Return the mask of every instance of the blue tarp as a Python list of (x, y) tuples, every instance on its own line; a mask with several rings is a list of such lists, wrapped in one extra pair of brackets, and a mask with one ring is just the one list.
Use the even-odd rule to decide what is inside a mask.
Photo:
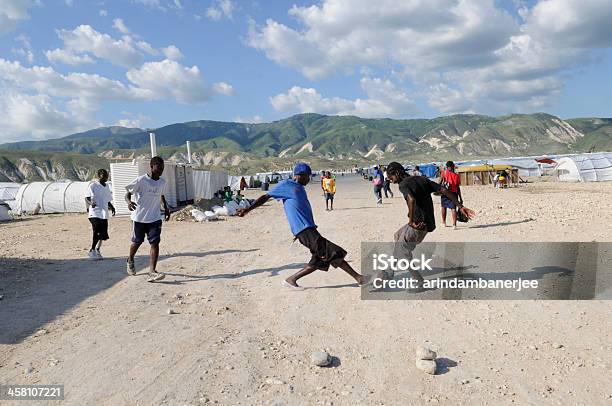
[(419, 167), (420, 172), (425, 176), (429, 178), (434, 178), (436, 175), (436, 165), (434, 164), (420, 164)]

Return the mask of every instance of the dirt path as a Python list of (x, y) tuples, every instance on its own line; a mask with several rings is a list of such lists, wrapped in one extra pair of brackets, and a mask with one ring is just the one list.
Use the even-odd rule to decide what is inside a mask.
[[(110, 230), (112, 240), (103, 247), (104, 261), (90, 262), (83, 259), (89, 238), (89, 224), (84, 216), (46, 216), (0, 226), (0, 382), (15, 384), (65, 384), (67, 405), (115, 405), (282, 404), (291, 405), (332, 404), (492, 404), (573, 404), (596, 405), (612, 402), (609, 376), (612, 365), (612, 315), (610, 301), (360, 301), (360, 291), (343, 272), (316, 273), (304, 280), (305, 292), (290, 292), (278, 286), (280, 281), (303, 265), (309, 254), (292, 240), (279, 203), (272, 203), (244, 218), (205, 224), (170, 222), (163, 226), (160, 269), (169, 274), (163, 283), (148, 284), (143, 273), (130, 278), (123, 269), (130, 230), (129, 219), (113, 219)], [(427, 239), (439, 241), (611, 241), (612, 184), (591, 185), (586, 194), (583, 185), (533, 184), (520, 189), (498, 191), (482, 188), (465, 188), (466, 201), (480, 212), (478, 222), (455, 231), (441, 227)], [(316, 185), (308, 189), (321, 233), (346, 248), (353, 265), (358, 268), (360, 241), (386, 241), (405, 219), (405, 206), (398, 197), (377, 208), (368, 184), (359, 180), (339, 179), (336, 211), (326, 213)], [(428, 376), (414, 368), (414, 347), (425, 342), (442, 358), (440, 375)], [(309, 365), (311, 351), (327, 349), (336, 359), (333, 367), (323, 369)], [(144, 249), (136, 263), (142, 271), (147, 262)], [(563, 197), (563, 210), (554, 202)]]

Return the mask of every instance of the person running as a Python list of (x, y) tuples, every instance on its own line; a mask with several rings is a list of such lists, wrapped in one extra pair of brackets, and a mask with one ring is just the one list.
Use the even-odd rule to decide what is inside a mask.
[[(402, 165), (397, 162), (391, 162), (387, 168), (388, 175), (392, 182), (397, 184), (407, 203), (409, 221), (394, 234), (397, 254), (401, 257), (412, 260), (412, 253), (418, 243), (423, 241), (426, 235), (435, 230), (435, 214), (431, 194), (437, 192), (445, 196), (451, 201), (469, 218), (473, 218), (476, 214), (471, 210), (462, 206), (455, 195), (445, 188), (423, 176), (409, 176)], [(424, 278), (419, 272), (411, 269), (412, 278), (417, 280), (420, 286)]]
[(384, 175), (383, 173), (378, 166), (374, 166), (374, 171), (373, 184), (375, 197), (377, 198), (377, 204), (382, 204), (382, 190), (384, 183)]
[(103, 259), (100, 251), (102, 242), (109, 239), (108, 230), (109, 209), (113, 217), (115, 214), (115, 209), (112, 203), (112, 193), (107, 183), (108, 179), (108, 171), (104, 169), (98, 169), (97, 174), (98, 180), (89, 184), (85, 199), (88, 210), (88, 219), (92, 226), (93, 235), (92, 244), (88, 254), (89, 259), (96, 260)]
[[(132, 211), (131, 218), (133, 222), (133, 232), (132, 241), (127, 262), (127, 273), (132, 276), (136, 274), (134, 258), (146, 235), (150, 248), (149, 282), (154, 282), (164, 279), (165, 274), (157, 272), (156, 268), (159, 254), (159, 246), (161, 238), (162, 223), (160, 205), (163, 205), (165, 221), (170, 220), (170, 212), (163, 191), (166, 181), (161, 176), (164, 170), (164, 160), (157, 156), (150, 160), (151, 173), (140, 176), (125, 187), (127, 191), (125, 198), (129, 210)], [(136, 198), (132, 202), (132, 196)]]
[(383, 185), (383, 189), (385, 197), (385, 198), (389, 198), (389, 194), (393, 199), (394, 195), (390, 187), (391, 182), (388, 178), (387, 174), (387, 170), (386, 167), (383, 171), (383, 179), (384, 177)]
[(323, 188), (325, 196), (326, 206), (327, 211), (333, 210), (334, 196), (336, 192), (336, 182), (329, 171), (328, 171), (324, 180), (323, 181)]
[[(441, 180), (440, 184), (444, 186), (460, 203), (463, 203), (460, 187), (460, 177), (455, 171), (455, 163), (449, 160), (446, 164), (446, 170), (441, 172)], [(441, 211), (442, 221), (446, 227), (447, 208), (451, 210), (452, 220), (454, 229), (457, 229), (457, 207), (452, 200), (443, 195), (441, 197)]]
[(344, 259), (347, 253), (344, 249), (321, 236), (314, 221), (312, 210), (307, 195), (305, 187), (310, 181), (311, 169), (306, 163), (297, 163), (293, 171), (293, 178), (284, 180), (266, 194), (261, 196), (248, 208), (237, 210), (237, 215), (243, 217), (253, 210), (263, 205), (271, 198), (282, 201), (287, 219), (293, 234), (300, 243), (310, 250), (312, 256), (308, 264), (302, 269), (282, 282), (283, 286), (297, 290), (304, 289), (296, 283), (299, 279), (310, 274), (316, 270), (328, 271), (330, 266), (344, 270), (361, 285), (365, 282), (365, 278), (354, 270)]

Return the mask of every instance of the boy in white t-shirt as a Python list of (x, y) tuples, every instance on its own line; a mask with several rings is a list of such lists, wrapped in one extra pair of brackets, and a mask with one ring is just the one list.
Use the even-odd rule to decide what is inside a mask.
[(88, 187), (87, 194), (85, 200), (88, 207), (88, 217), (92, 226), (93, 234), (93, 241), (88, 256), (91, 260), (98, 260), (103, 258), (100, 252), (102, 242), (109, 239), (108, 230), (109, 209), (113, 216), (115, 215), (115, 209), (112, 203), (112, 193), (107, 183), (108, 177), (108, 172), (104, 169), (99, 169), (97, 173), (98, 180), (91, 183)]
[[(127, 261), (127, 273), (132, 276), (136, 274), (134, 259), (136, 252), (144, 241), (145, 234), (150, 245), (150, 262), (148, 282), (155, 282), (163, 279), (166, 275), (155, 271), (158, 259), (162, 225), (160, 205), (163, 204), (165, 221), (169, 220), (170, 212), (163, 193), (166, 182), (161, 176), (164, 170), (164, 160), (158, 156), (152, 158), (150, 162), (151, 174), (140, 176), (125, 187), (127, 191), (125, 198), (129, 210), (132, 211), (131, 218), (133, 222), (133, 230), (132, 243)], [(131, 201), (133, 195), (135, 200)]]

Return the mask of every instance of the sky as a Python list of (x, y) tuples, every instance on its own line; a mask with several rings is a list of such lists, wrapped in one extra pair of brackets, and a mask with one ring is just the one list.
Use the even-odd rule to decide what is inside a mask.
[(208, 0), (0, 0), (0, 142), (55, 138), (102, 126), (119, 125), (128, 127), (151, 128), (193, 120), (268, 122), (305, 112), (375, 118), (428, 118), (459, 113), (502, 115), (513, 113), (547, 112), (564, 118), (585, 117), (611, 117), (612, 73), (612, 4), (610, 0), (331, 0), (316, 1)]

